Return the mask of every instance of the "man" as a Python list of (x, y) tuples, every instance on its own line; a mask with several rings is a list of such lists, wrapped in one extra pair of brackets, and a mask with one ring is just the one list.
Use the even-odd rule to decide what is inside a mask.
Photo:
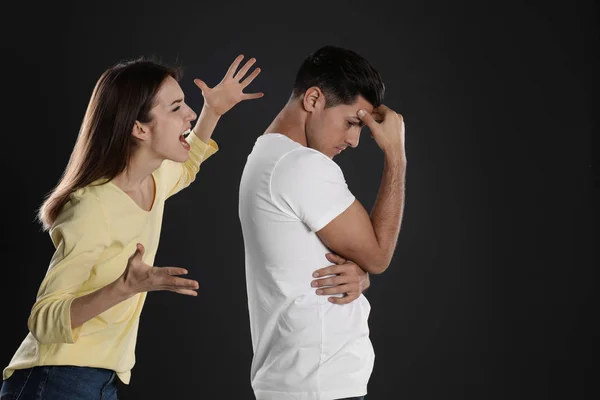
[[(251, 371), (252, 386), (257, 400), (326, 400), (361, 397), (365, 395), (374, 360), (367, 321), (370, 309), (367, 299), (348, 282), (345, 270), (356, 265), (352, 263), (329, 266), (314, 273), (314, 268), (327, 266), (326, 254), (331, 251), (354, 262), (368, 273), (381, 274), (390, 263), (398, 237), (403, 209), (406, 159), (404, 149), (404, 125), (403, 118), (382, 104), (384, 86), (379, 74), (364, 58), (349, 50), (327, 46), (308, 57), (299, 69), (291, 98), (262, 136), (258, 138), (245, 166), (240, 187), (239, 211), (245, 245), (247, 289), (254, 355)], [(384, 156), (384, 169), (378, 195), (370, 217), (348, 189), (342, 172), (332, 158), (348, 147), (357, 147), (363, 123), (367, 125)], [(357, 300), (349, 302), (341, 298), (319, 296), (346, 293)]]

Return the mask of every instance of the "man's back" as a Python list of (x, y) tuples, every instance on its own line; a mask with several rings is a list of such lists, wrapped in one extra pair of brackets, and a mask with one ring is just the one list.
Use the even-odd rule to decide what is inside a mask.
[(374, 355), (368, 336), (369, 331), (367, 323), (370, 306), (364, 295), (347, 305), (338, 305), (328, 302), (326, 297), (316, 295), (315, 289), (310, 287), (313, 270), (330, 265), (325, 256), (329, 251), (323, 244), (316, 233), (352, 204), (354, 197), (347, 188), (342, 172), (333, 161), (318, 151), (305, 147), (280, 134), (267, 134), (258, 138), (245, 166), (240, 185), (239, 210), (245, 245), (246, 273), (250, 319), (254, 356), (251, 373), (252, 386), (258, 399), (311, 399), (328, 400), (364, 394), (373, 367)]

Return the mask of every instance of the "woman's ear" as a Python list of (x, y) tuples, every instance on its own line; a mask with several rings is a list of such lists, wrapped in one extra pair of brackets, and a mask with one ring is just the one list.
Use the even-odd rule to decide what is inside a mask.
[(148, 140), (149, 136), (149, 131), (148, 126), (136, 120), (133, 126), (132, 131), (132, 136), (140, 140)]

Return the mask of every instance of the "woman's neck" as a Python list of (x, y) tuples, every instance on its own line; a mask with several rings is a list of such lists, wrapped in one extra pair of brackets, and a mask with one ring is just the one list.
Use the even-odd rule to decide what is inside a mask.
[(111, 181), (124, 191), (127, 192), (137, 191), (144, 187), (153, 172), (161, 166), (163, 160), (158, 159), (147, 154), (141, 150), (134, 153), (130, 158), (125, 169)]

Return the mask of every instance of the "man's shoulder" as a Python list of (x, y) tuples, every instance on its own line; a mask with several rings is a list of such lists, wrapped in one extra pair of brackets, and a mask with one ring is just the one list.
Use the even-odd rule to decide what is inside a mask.
[(282, 154), (277, 165), (278, 168), (291, 169), (298, 173), (309, 173), (314, 172), (318, 173), (328, 171), (340, 171), (339, 166), (331, 159), (322, 153), (309, 147), (299, 146), (299, 147), (292, 149), (284, 154)]
[[(302, 145), (281, 134), (265, 134), (257, 139), (255, 145), (246, 162), (246, 168), (250, 171), (256, 172), (261, 170), (261, 173), (268, 172), (270, 176), (278, 175), (286, 180), (302, 179), (303, 177), (309, 179), (314, 179), (318, 177), (326, 178), (332, 174), (336, 176), (343, 175), (338, 165), (333, 160), (317, 150)], [(250, 176), (254, 176), (252, 172), (250, 172)]]
[(304, 146), (297, 142), (282, 134), (276, 133), (269, 133), (261, 136), (257, 139), (252, 153), (260, 153), (264, 154), (269, 153), (278, 158), (281, 158), (292, 155), (296, 158), (302, 159), (307, 158), (311, 159), (311, 156), (317, 158), (322, 157), (326, 160), (332, 161), (322, 153), (309, 147)]

